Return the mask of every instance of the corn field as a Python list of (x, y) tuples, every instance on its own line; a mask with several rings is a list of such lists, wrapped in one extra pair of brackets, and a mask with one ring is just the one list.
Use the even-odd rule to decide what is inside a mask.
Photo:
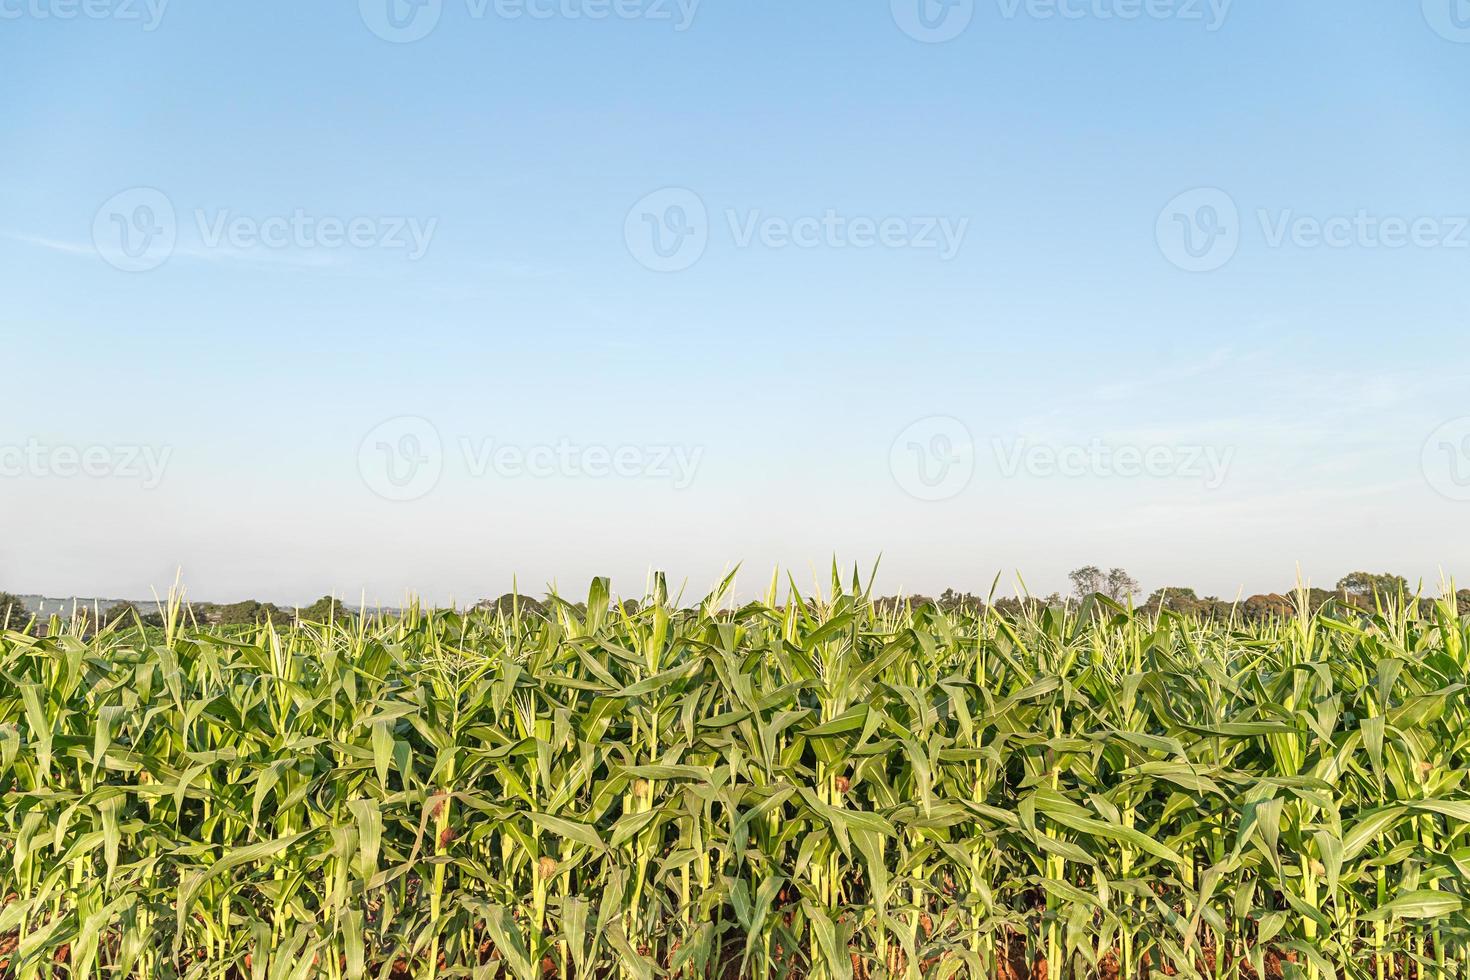
[(680, 608), (659, 578), (637, 604), (614, 601), (600, 578), (582, 602), (551, 598), (544, 613), (423, 611), (254, 628), (201, 628), (172, 600), (162, 630), (123, 623), (98, 631), (16, 629), (0, 634), (0, 976), (22, 978), (529, 978), (782, 977), (838, 978), (1470, 977), (1469, 624), (1450, 601), (1361, 612), (1329, 608), (1260, 625), (1134, 612), (1102, 599), (1007, 618), (992, 611), (878, 606), (856, 577), (810, 598), (774, 580), (763, 601), (737, 606), (729, 580), (696, 608)]

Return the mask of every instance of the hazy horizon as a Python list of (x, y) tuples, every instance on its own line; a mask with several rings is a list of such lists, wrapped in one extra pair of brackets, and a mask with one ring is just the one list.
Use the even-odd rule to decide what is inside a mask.
[[(552, 591), (574, 602), (584, 597), (592, 579), (580, 583), (544, 583), (537, 587), (520, 580), (473, 595), (452, 595), (438, 598), (409, 590), (400, 596), (377, 596), (326, 589), (289, 597), (261, 590), (237, 595), (197, 595), (186, 579), (152, 587), (144, 595), (128, 594), (26, 591), (0, 581), (0, 590), (52, 602), (116, 601), (146, 604), (167, 600), (171, 592), (181, 589), (186, 602), (222, 605), (251, 600), (267, 602), (286, 608), (302, 608), (328, 595), (351, 608), (404, 608), (412, 598), (436, 606), (461, 608), (512, 593), (539, 599)], [(855, 569), (865, 588), (872, 580), (874, 596), (925, 596), (936, 599), (947, 587), (982, 598), (1045, 597), (1056, 592), (1069, 597), (1075, 592), (1066, 577), (1053, 587), (1040, 587), (1023, 574), (999, 573), (978, 584), (956, 584), (933, 589), (916, 589), (888, 584), (890, 578), (880, 566), (874, 579), (872, 565)], [(1266, 594), (1289, 594), (1299, 585), (1331, 591), (1339, 580), (1351, 572), (1400, 573), (1395, 569), (1351, 569), (1325, 579), (1292, 579), (1256, 589), (1239, 586), (1229, 591), (1215, 591), (1188, 581), (1154, 582), (1139, 581), (1138, 602), (1159, 589), (1193, 588), (1200, 597), (1211, 596), (1229, 602)], [(831, 565), (801, 569), (779, 569), (778, 597), (784, 598), (793, 583), (804, 595), (831, 594)], [(772, 577), (769, 570), (762, 576), (748, 569), (730, 569), (737, 574), (733, 595), (741, 601), (766, 595)], [(670, 594), (680, 596), (686, 604), (700, 600), (720, 585), (723, 575), (705, 584), (677, 578), (665, 572)], [(1442, 594), (1441, 584), (1450, 584), (1460, 591), (1470, 584), (1436, 573), (1429, 577), (1406, 576), (1411, 589), (1433, 598)], [(612, 595), (627, 599), (647, 595), (646, 586), (611, 578)], [(855, 567), (850, 562), (839, 566), (845, 588), (851, 583)], [(653, 572), (643, 581), (649, 585)]]

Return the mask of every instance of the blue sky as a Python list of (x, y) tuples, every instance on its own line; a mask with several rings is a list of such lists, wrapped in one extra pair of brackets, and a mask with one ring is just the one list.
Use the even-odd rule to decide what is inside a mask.
[[(411, 589), (441, 602), (557, 583), (572, 592), (600, 573), (631, 594), (655, 566), (699, 592), (738, 561), (753, 592), (778, 562), (805, 581), (834, 554), (867, 567), (881, 553), (883, 591), (986, 590), (997, 571), (1045, 593), (1083, 562), (1126, 566), (1148, 587), (1189, 584), (1223, 596), (1286, 588), (1298, 569), (1321, 585), (1360, 565), (1434, 580), (1470, 547), (1470, 337), (1467, 314), (1470, 36), (1447, 1), (1318, 5), (1196, 0), (921, 0), (943, 42), (925, 41), (916, 0), (854, 4), (765, 0), (449, 0), (397, 11), (420, 40), (385, 40), (387, 0), (210, 4), (195, 0), (75, 0), (2, 0), (0, 228), (7, 386), (0, 432), (0, 589), (144, 596), (182, 570), (194, 596), (302, 601), (325, 592), (392, 602)], [(650, 228), (681, 244), (661, 272)]]

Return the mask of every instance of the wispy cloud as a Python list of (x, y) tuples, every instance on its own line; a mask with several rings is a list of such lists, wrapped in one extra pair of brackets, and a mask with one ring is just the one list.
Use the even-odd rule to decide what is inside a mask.
[(284, 266), (316, 269), (345, 267), (348, 263), (348, 258), (344, 253), (319, 250), (260, 248), (256, 249), (218, 248), (191, 248), (177, 248), (173, 255), (181, 258), (220, 263), (231, 262), (268, 266)]
[(1401, 500), (1412, 493), (1423, 490), (1422, 480), (1405, 479), (1354, 486), (1315, 485), (1281, 491), (1223, 493), (1204, 497), (1194, 494), (1185, 499), (1148, 499), (1115, 511), (1099, 521), (1098, 526), (1112, 530), (1132, 532), (1146, 528), (1173, 527), (1230, 527), (1249, 526), (1257, 530), (1264, 526), (1298, 526), (1323, 518), (1324, 514), (1340, 515), (1343, 511), (1333, 506), (1385, 500)]
[[(338, 252), (321, 250), (256, 248), (244, 249), (227, 247), (209, 248), (184, 246), (175, 248), (170, 257), (214, 263), (230, 263), (314, 269), (327, 269), (342, 268), (349, 264), (348, 255)], [(98, 256), (97, 249), (89, 243), (72, 242), (0, 229), (0, 237), (18, 243), (70, 255), (94, 258)]]
[(1235, 356), (1233, 348), (1226, 346), (1214, 349), (1205, 358), (1179, 363), (1173, 363), (1151, 373), (1134, 379), (1109, 382), (1096, 386), (1092, 390), (1092, 395), (1101, 401), (1119, 401), (1153, 394), (1160, 390), (1178, 387), (1181, 382), (1222, 371), (1231, 364)]
[(69, 254), (96, 256), (96, 249), (90, 245), (63, 241), (8, 231), (0, 231), (0, 237), (24, 244)]

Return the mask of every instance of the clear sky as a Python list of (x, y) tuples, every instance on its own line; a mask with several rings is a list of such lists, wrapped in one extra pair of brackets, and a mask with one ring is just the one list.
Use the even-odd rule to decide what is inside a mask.
[(1470, 555), (1470, 127), (1470, 11), (1443, 2), (1204, 0), (473, 0), (0, 0), (0, 266), (4, 412), (0, 414), (0, 589), (143, 598), (182, 571), (196, 598), (304, 601), (327, 592), (391, 603), (411, 589), (440, 602), (557, 585), (576, 592), (596, 573), (634, 594), (655, 566), (698, 593), (738, 561), (749, 593), (780, 563), (805, 583), (835, 555), (866, 568), (882, 554), (882, 591), (987, 590), (997, 571), (1046, 593), (1080, 563), (1126, 566), (1147, 587), (1188, 584), (1222, 596), (1283, 589), (1301, 572), (1322, 585), (1359, 566), (1434, 579)]

